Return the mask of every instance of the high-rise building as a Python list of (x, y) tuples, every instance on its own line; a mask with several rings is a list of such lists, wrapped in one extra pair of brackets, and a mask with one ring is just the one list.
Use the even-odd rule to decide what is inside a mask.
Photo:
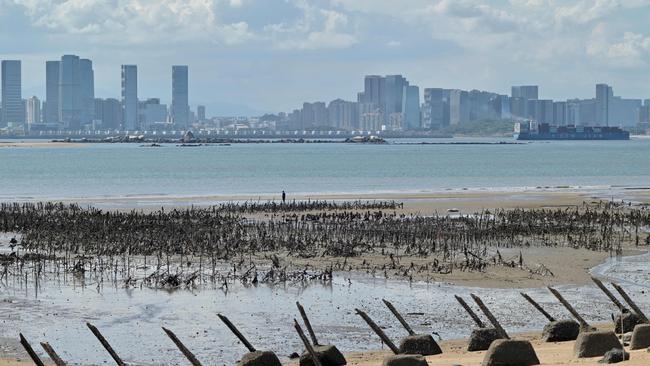
[[(94, 72), (91, 59), (81, 59), (75, 55), (63, 55), (59, 64), (59, 76), (58, 100), (59, 122), (67, 129), (79, 129), (86, 125), (91, 124), (95, 118), (94, 77)], [(54, 77), (55, 73), (52, 69), (51, 77)], [(50, 93), (54, 99), (55, 93)], [(50, 67), (54, 68), (54, 63)]]
[(81, 125), (81, 116), (82, 112), (81, 99), (81, 73), (79, 63), (79, 57), (75, 55), (65, 55), (61, 57), (59, 73), (59, 121), (63, 123), (63, 127), (69, 129), (79, 129)]
[(146, 100), (139, 102), (138, 105), (139, 114), (138, 119), (140, 123), (142, 129), (151, 130), (153, 125), (166, 123), (167, 119), (167, 105), (160, 103), (160, 99), (156, 98), (150, 98)]
[(313, 127), (315, 124), (314, 115), (313, 104), (308, 102), (304, 102), (303, 105), (301, 115), (301, 128), (303, 129)]
[(595, 124), (599, 126), (609, 126), (610, 101), (611, 97), (612, 99), (613, 93), (612, 88), (605, 84), (596, 84), (596, 107)]
[(358, 120), (357, 103), (343, 100), (341, 99), (337, 99), (330, 102), (327, 108), (327, 112), (329, 121), (328, 125), (332, 127), (348, 130), (352, 130), (358, 127)]
[(95, 109), (94, 104), (94, 72), (91, 59), (79, 59), (80, 75), (80, 80), (81, 114), (81, 118), (80, 122), (82, 126), (89, 124), (95, 119), (94, 113)]
[(121, 99), (123, 118), (122, 117), (123, 125), (123, 129), (131, 131), (136, 130), (140, 128), (138, 121), (138, 103), (137, 80), (137, 65), (121, 65)]
[(385, 78), (385, 106), (384, 110), (386, 115), (389, 116), (393, 114), (402, 112), (404, 92), (404, 87), (409, 85), (408, 81), (401, 75), (387, 75)]
[(639, 120), (639, 111), (643, 104), (642, 99), (630, 99), (610, 95), (608, 113), (608, 126), (629, 127), (633, 127), (637, 125)]
[(538, 99), (538, 86), (534, 85), (522, 85), (518, 86), (511, 86), (511, 98), (522, 98), (530, 100), (531, 99)]
[(36, 96), (32, 96), (27, 100), (26, 107), (26, 121), (28, 125), (39, 124), (41, 123), (41, 102)]
[(419, 87), (414, 85), (404, 85), (403, 90), (403, 99), (402, 112), (403, 116), (402, 121), (402, 125), (404, 129), (409, 130), (419, 129), (421, 126), (420, 116), (421, 118), (419, 91)]
[(188, 66), (184, 65), (174, 65), (172, 68), (172, 96), (171, 115), (173, 124), (180, 128), (188, 128), (190, 115), (189, 110), (188, 78)]
[(204, 105), (200, 105), (198, 106), (197, 107), (197, 119), (201, 122), (206, 121), (206, 108)]
[(563, 126), (567, 125), (567, 103), (565, 102), (554, 102), (553, 105), (553, 124), (559, 126)]
[(444, 94), (442, 88), (426, 88), (424, 91), (424, 102), (422, 112), (422, 127), (428, 130), (438, 130), (445, 126), (444, 119), (445, 112), (444, 111), (446, 104), (444, 98)]
[(469, 94), (467, 91), (459, 90), (451, 90), (450, 92), (449, 105), (450, 125), (455, 125), (468, 122), (470, 119)]
[(116, 130), (120, 129), (123, 123), (122, 120), (122, 107), (121, 102), (113, 98), (106, 99), (95, 99), (95, 120), (100, 121), (102, 130)]
[(511, 86), (511, 92), (510, 107), (511, 115), (515, 117), (526, 118), (533, 118), (535, 114), (535, 110), (529, 110), (528, 106), (534, 109), (536, 104), (533, 102), (529, 103), (530, 100), (538, 100), (538, 86), (534, 85), (522, 85), (520, 86)]
[(1, 121), (3, 126), (10, 124), (20, 125), (25, 123), (25, 110), (22, 99), (21, 74), (21, 60), (3, 60), (1, 64), (1, 75), (2, 117)]
[(49, 124), (58, 124), (60, 120), (59, 115), (60, 102), (59, 97), (59, 81), (60, 61), (46, 61), (46, 100), (44, 106), (44, 123)]

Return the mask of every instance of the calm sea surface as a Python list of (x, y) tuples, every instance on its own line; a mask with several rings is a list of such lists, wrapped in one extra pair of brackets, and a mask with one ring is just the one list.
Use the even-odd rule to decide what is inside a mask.
[[(91, 144), (67, 148), (0, 148), (0, 200), (158, 196), (167, 197), (186, 197), (208, 195), (236, 195), (276, 194), (282, 190), (295, 194), (407, 192), (432, 192), (450, 189), (504, 189), (546, 186), (584, 186), (594, 187), (650, 185), (650, 139), (634, 139), (630, 141), (539, 142), (516, 145), (410, 145), (398, 144), (415, 140), (395, 140), (389, 145), (325, 144), (234, 144), (230, 146), (182, 147), (170, 145), (159, 148), (148, 148), (133, 144)], [(457, 139), (450, 140), (435, 139), (428, 142), (463, 141), (497, 142), (510, 139)]]

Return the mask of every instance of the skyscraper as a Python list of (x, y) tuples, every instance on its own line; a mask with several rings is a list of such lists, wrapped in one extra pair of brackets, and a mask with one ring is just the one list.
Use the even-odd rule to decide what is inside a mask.
[(59, 64), (59, 122), (63, 123), (63, 127), (69, 129), (80, 129), (84, 125), (92, 123), (95, 113), (94, 90), (94, 73), (91, 60), (85, 59), (81, 59), (75, 55), (63, 55)]
[(56, 124), (60, 122), (59, 115), (60, 102), (59, 97), (59, 79), (60, 61), (46, 61), (46, 98), (44, 118), (44, 123), (49, 124)]
[(385, 112), (386, 90), (386, 79), (378, 75), (366, 75), (364, 81), (364, 92), (359, 94), (359, 98), (358, 102), (363, 103), (371, 103), (381, 110), (381, 112)]
[(81, 97), (79, 57), (74, 55), (65, 55), (61, 57), (59, 73), (59, 121), (63, 123), (63, 127), (69, 129), (79, 129), (81, 124)]
[(422, 113), (422, 127), (426, 129), (437, 130), (447, 125), (444, 121), (445, 107), (448, 109), (448, 105), (445, 104), (443, 89), (439, 88), (424, 88), (424, 101)]
[(2, 116), (2, 126), (6, 126), (9, 124), (23, 124), (25, 121), (24, 115), (25, 110), (23, 106), (21, 84), (21, 60), (3, 60), (1, 64), (1, 76)]
[(117, 130), (121, 128), (122, 122), (122, 116), (123, 116), (121, 103), (117, 99), (109, 98), (107, 99), (95, 99), (94, 103), (95, 105), (95, 119), (101, 122), (101, 128), (105, 130)]
[(450, 125), (455, 125), (468, 122), (470, 120), (469, 99), (469, 93), (465, 91), (461, 90), (451, 90), (450, 93), (449, 103), (450, 113)]
[(385, 113), (387, 117), (395, 113), (400, 113), (402, 112), (404, 92), (404, 87), (409, 85), (408, 81), (401, 75), (387, 75), (385, 78)]
[(201, 105), (200, 105), (198, 106), (197, 107), (197, 119), (201, 122), (205, 121), (206, 119), (206, 110), (205, 106)]
[(91, 124), (94, 119), (94, 110), (95, 112), (94, 103), (94, 72), (91, 60), (87, 59), (79, 59), (80, 76), (81, 114), (81, 125)]
[(402, 107), (403, 119), (403, 128), (409, 130), (417, 129), (421, 127), (420, 118), (420, 108), (419, 87), (412, 85), (405, 85), (403, 88), (403, 103)]
[(37, 124), (41, 123), (41, 102), (36, 96), (32, 96), (27, 100), (26, 111), (26, 121), (28, 125)]
[(612, 88), (605, 84), (596, 84), (596, 107), (595, 124), (598, 126), (608, 126), (609, 124), (610, 98), (611, 99), (613, 93)]
[(189, 128), (189, 107), (188, 84), (188, 66), (184, 65), (174, 65), (172, 68), (172, 96), (171, 115), (173, 124), (180, 128)]
[(140, 128), (138, 118), (138, 107), (137, 84), (137, 65), (121, 65), (121, 100), (123, 115), (123, 128), (126, 130), (135, 130)]

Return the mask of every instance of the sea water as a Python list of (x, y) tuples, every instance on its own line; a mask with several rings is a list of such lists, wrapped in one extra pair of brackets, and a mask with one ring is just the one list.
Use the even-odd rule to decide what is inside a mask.
[[(171, 144), (156, 148), (142, 147), (138, 144), (82, 144), (71, 147), (18, 148), (0, 148), (0, 201), (22, 200), (93, 198), (131, 198), (135, 203), (140, 198), (160, 197), (163, 202), (165, 198), (180, 197), (278, 195), (283, 189), (292, 195), (428, 192), (465, 189), (483, 189), (487, 190), (547, 187), (642, 187), (650, 185), (650, 139), (633, 139), (629, 141), (564, 141), (485, 145), (404, 145), (418, 140), (395, 140), (383, 145), (334, 143), (330, 144), (297, 143), (289, 144), (234, 144), (226, 146), (179, 147)], [(457, 139), (431, 139), (426, 142), (513, 142), (508, 139)]]

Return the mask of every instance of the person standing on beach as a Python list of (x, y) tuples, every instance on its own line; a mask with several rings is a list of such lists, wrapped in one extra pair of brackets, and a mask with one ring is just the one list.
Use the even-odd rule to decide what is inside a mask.
[(286, 194), (284, 190), (282, 192), (282, 203), (284, 204), (286, 201)]

